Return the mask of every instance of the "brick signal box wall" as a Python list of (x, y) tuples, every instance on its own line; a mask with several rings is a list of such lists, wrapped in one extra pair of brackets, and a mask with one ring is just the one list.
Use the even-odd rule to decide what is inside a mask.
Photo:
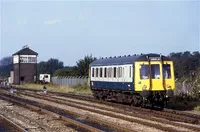
[(34, 51), (30, 49), (27, 47), (26, 47), (14, 54), (13, 55), (13, 84), (20, 84), (26, 82), (35, 82), (37, 79), (37, 56), (38, 54)]

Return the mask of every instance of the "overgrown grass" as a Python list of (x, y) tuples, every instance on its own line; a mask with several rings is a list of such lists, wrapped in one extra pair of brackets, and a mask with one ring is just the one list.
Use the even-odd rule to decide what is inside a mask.
[(86, 84), (74, 86), (73, 87), (65, 86), (57, 85), (47, 84), (43, 85), (41, 84), (25, 83), (27, 84), (17, 85), (14, 86), (22, 88), (36, 89), (40, 89), (42, 90), (44, 86), (46, 87), (48, 91), (63, 92), (79, 94), (84, 94), (91, 95), (92, 93), (90, 89)]

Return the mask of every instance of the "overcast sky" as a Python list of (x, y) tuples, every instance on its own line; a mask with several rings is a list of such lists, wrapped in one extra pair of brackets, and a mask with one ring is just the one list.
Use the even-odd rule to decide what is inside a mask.
[(54, 1), (24, 0), (1, 0), (0, 11), (1, 19), (0, 58), (11, 55), (22, 48), (25, 45), (29, 45), (30, 48), (39, 53), (39, 61), (43, 60), (45, 61), (51, 58), (57, 58), (64, 62), (65, 66), (71, 65), (75, 65), (77, 60), (82, 59), (85, 55), (90, 54), (96, 57), (104, 57), (125, 55), (143, 53), (160, 53), (167, 55), (172, 52), (192, 51), (200, 51), (200, 1), (183, 1), (179, 0), (173, 1), (160, 0), (139, 2), (134, 0), (125, 2), (121, 1), (99, 2), (101, 1), (76, 1), (72, 2), (66, 0), (60, 1)]

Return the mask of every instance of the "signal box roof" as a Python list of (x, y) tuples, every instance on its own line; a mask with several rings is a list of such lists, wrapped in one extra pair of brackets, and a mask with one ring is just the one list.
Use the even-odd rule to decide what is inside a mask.
[(13, 56), (16, 55), (38, 55), (38, 53), (34, 51), (27, 47), (28, 48), (24, 48), (17, 52), (13, 54)]
[[(137, 55), (129, 56), (131, 55), (127, 56), (117, 57), (110, 58), (100, 59), (94, 61), (89, 65), (92, 66), (100, 66), (115, 65), (133, 64), (134, 64), (135, 61), (148, 61), (147, 56), (153, 61), (155, 61), (155, 58), (158, 62), (160, 59), (160, 55), (158, 54), (143, 54), (141, 55)], [(165, 56), (162, 56), (162, 59), (165, 61), (170, 61), (171, 59)]]

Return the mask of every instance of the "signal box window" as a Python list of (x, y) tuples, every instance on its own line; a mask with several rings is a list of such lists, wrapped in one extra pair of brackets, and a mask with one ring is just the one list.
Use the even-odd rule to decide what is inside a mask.
[(140, 79), (148, 79), (149, 77), (149, 70), (148, 65), (141, 65), (140, 72)]
[(151, 73), (152, 79), (160, 79), (160, 68), (158, 64), (152, 64), (151, 67)]
[(164, 64), (163, 67), (163, 77), (166, 79), (170, 79), (171, 78), (170, 65), (168, 64)]

